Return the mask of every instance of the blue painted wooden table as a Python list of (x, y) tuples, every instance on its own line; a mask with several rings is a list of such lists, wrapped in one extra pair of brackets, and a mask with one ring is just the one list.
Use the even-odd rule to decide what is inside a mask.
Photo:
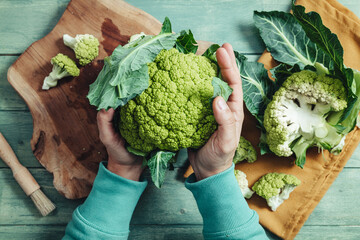
[[(0, 130), (8, 140), (20, 160), (31, 171), (42, 187), (44, 192), (57, 204), (57, 212), (43, 219), (12, 177), (11, 171), (0, 160), (0, 240), (15, 239), (60, 239), (73, 211), (84, 200), (68, 200), (56, 192), (52, 184), (52, 177), (38, 162), (33, 155), (29, 143), (32, 133), (32, 117), (26, 105), (7, 81), (6, 74), (9, 67), (31, 43), (43, 37), (54, 27), (64, 11), (69, 0), (0, 0)], [(290, 0), (267, 0), (255, 1), (241, 0), (128, 0), (129, 3), (149, 13), (161, 21), (167, 16), (171, 19), (175, 32), (184, 29), (191, 29), (197, 39), (220, 43), (229, 42), (239, 51), (245, 54), (252, 60), (256, 60), (264, 49), (252, 22), (252, 14), (254, 10), (289, 10)], [(165, 186), (160, 190), (150, 186), (145, 192), (141, 199), (132, 219), (130, 239), (202, 239), (202, 221), (191, 193), (184, 188), (181, 176), (185, 170), (181, 165), (176, 165), (174, 171), (168, 172)], [(360, 188), (360, 147), (358, 147), (352, 157), (298, 234), (296, 239), (360, 239), (360, 208), (358, 203)], [(356, 0), (341, 0), (339, 1), (360, 17), (360, 2)], [(277, 237), (268, 232), (270, 239), (278, 239)]]

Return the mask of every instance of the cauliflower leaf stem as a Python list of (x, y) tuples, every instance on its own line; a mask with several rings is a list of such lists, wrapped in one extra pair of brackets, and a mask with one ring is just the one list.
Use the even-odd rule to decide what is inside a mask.
[(168, 164), (175, 155), (175, 152), (157, 151), (147, 162), (148, 167), (149, 165), (152, 180), (154, 183), (156, 187), (160, 188), (164, 182), (165, 176), (166, 171)]

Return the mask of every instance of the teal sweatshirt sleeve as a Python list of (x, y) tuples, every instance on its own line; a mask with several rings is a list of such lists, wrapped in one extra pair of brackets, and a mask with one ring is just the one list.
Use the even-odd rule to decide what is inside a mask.
[(116, 239), (127, 239), (129, 234), (129, 225), (133, 212), (142, 193), (147, 185), (147, 181), (141, 182), (137, 182), (123, 178), (109, 171), (103, 163), (100, 163), (99, 170), (93, 185), (93, 187), (86, 201), (74, 211), (72, 219), (67, 226), (63, 240), (76, 239), (84, 239), (88, 240), (97, 239), (105, 239), (109, 240)]
[(214, 239), (219, 240), (223, 239), (250, 240), (259, 240), (268, 239), (264, 230), (260, 224), (258, 215), (255, 211), (250, 209), (241, 192), (234, 174), (234, 163), (231, 167), (223, 172), (197, 182), (194, 174), (188, 177), (185, 183), (185, 185), (193, 194), (196, 200), (200, 212), (203, 218), (203, 235), (206, 240)]

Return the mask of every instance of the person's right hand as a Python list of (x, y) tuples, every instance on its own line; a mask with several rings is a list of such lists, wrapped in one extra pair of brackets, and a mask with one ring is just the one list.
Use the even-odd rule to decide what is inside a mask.
[(239, 142), (244, 117), (243, 108), (242, 85), (239, 71), (237, 67), (233, 50), (230, 44), (225, 44), (220, 48), (218, 49), (216, 54), (221, 73), (223, 78), (233, 90), (226, 104), (223, 98), (219, 96), (214, 99), (213, 104), (213, 110), (215, 119), (218, 124), (218, 128), (213, 134), (205, 145), (197, 151), (188, 150), (189, 160), (198, 181), (221, 172), (227, 169), (232, 165), (232, 161), (234, 154)]
[(143, 158), (130, 153), (126, 150), (125, 145), (125, 141), (115, 130), (112, 122), (114, 114), (114, 109), (109, 109), (107, 112), (103, 109), (98, 112), (97, 117), (97, 122), (99, 131), (99, 135), (100, 139), (105, 146), (108, 154), (108, 164), (107, 166), (108, 170), (118, 175), (131, 180), (138, 181), (143, 170), (142, 163)]

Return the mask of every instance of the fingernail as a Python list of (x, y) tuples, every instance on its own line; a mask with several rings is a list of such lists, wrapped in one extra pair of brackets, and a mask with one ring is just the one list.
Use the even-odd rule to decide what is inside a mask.
[(222, 98), (221, 97), (218, 101), (218, 103), (217, 103), (220, 110), (223, 111), (227, 109), (228, 107), (224, 99)]

